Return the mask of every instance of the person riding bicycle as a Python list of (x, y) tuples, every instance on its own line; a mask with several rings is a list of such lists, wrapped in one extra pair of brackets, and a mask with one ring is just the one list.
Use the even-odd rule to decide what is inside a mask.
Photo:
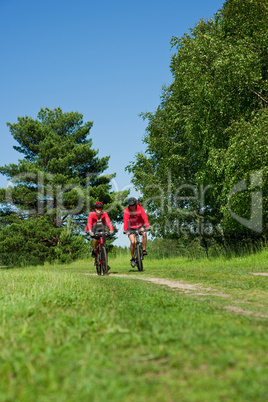
[(138, 203), (136, 198), (132, 197), (128, 199), (128, 206), (124, 212), (124, 230), (128, 236), (130, 240), (130, 250), (132, 258), (131, 260), (131, 266), (135, 268), (135, 257), (134, 253), (135, 249), (135, 235), (131, 233), (131, 229), (136, 230), (138, 229), (142, 234), (142, 238), (143, 256), (147, 255), (146, 247), (147, 241), (147, 236), (145, 230), (145, 228), (149, 229), (149, 223), (148, 218), (142, 206)]
[[(103, 231), (104, 226), (107, 226), (109, 230), (110, 234), (112, 234), (114, 230), (109, 217), (107, 213), (103, 210), (103, 203), (99, 201), (97, 201), (94, 205), (94, 211), (90, 212), (88, 218), (87, 225), (85, 231), (85, 232), (89, 232), (90, 236), (96, 235), (99, 232)], [(93, 243), (92, 257), (95, 258), (97, 254), (97, 248), (99, 243), (99, 239), (94, 238)]]

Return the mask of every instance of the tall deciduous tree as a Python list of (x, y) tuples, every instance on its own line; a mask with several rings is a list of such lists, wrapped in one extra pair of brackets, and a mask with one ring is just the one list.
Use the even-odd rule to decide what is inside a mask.
[(36, 119), (27, 116), (18, 118), (18, 122), (14, 124), (8, 123), (11, 133), (18, 144), (14, 148), (24, 156), (18, 163), (0, 167), (0, 172), (14, 182), (13, 186), (0, 191), (1, 212), (0, 219), (3, 228), (0, 234), (0, 249), (10, 261), (10, 256), (25, 254), (32, 255), (36, 261), (59, 257), (61, 248), (71, 258), (76, 257), (84, 246), (84, 239), (79, 236), (80, 229), (84, 229), (87, 216), (90, 208), (96, 200), (101, 200), (110, 211), (111, 219), (120, 220), (120, 207), (119, 198), (127, 195), (111, 192), (111, 180), (113, 176), (102, 174), (108, 167), (109, 156), (102, 158), (98, 157), (98, 151), (93, 148), (89, 133), (93, 122), (83, 122), (83, 116), (77, 112), (63, 113), (60, 107), (50, 111), (48, 108), (40, 110)]
[[(213, 225), (215, 234), (220, 229), (223, 239), (225, 231), (232, 232), (232, 238), (251, 235), (253, 231), (240, 224), (239, 234), (236, 224), (230, 224), (232, 218), (228, 212), (232, 208), (227, 197), (236, 181), (240, 181), (253, 174), (254, 168), (262, 172), (260, 185), (263, 192), (263, 211), (267, 201), (265, 190), (267, 183), (267, 143), (268, 123), (266, 117), (268, 101), (268, 33), (267, 29), (268, 13), (268, 4), (266, 0), (227, 0), (222, 9), (210, 20), (202, 20), (187, 34), (180, 38), (174, 37), (171, 41), (172, 47), (177, 48), (170, 65), (173, 78), (172, 84), (163, 90), (161, 102), (155, 113), (146, 113), (142, 115), (148, 122), (144, 141), (147, 146), (146, 154), (139, 153), (127, 169), (134, 174), (133, 182), (141, 192), (150, 214), (151, 221), (155, 223), (156, 234), (169, 237), (180, 236), (176, 225), (169, 224), (177, 220), (181, 228), (185, 224), (192, 228), (197, 225), (202, 236), (202, 227)], [(245, 213), (247, 217), (250, 210), (249, 195), (241, 193), (238, 197), (244, 208), (240, 208), (239, 213)], [(262, 228), (267, 237), (267, 217), (264, 213)], [(242, 136), (245, 141), (245, 148), (241, 147)], [(254, 151), (245, 153), (251, 146)], [(236, 203), (234, 194), (231, 203)]]

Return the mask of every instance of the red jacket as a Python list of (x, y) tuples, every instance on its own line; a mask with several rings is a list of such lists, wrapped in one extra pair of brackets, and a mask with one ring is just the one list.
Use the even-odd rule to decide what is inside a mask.
[(137, 228), (142, 226), (143, 224), (147, 228), (149, 228), (149, 224), (147, 216), (144, 210), (141, 205), (137, 202), (137, 210), (133, 212), (131, 211), (129, 207), (126, 208), (124, 212), (124, 230), (126, 231), (129, 229), (137, 229)]
[[(90, 231), (92, 231), (92, 227), (96, 224), (97, 220), (97, 215), (95, 211), (92, 212), (91, 211), (88, 217), (87, 225), (85, 231), (85, 232)], [(102, 211), (101, 215), (101, 219), (104, 226), (108, 226), (109, 230), (112, 231), (113, 231), (113, 227), (109, 218), (108, 214), (104, 211)]]

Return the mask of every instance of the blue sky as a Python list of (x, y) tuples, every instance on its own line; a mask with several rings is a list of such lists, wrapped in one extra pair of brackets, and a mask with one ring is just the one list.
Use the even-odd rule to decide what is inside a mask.
[[(132, 1), (50, 0), (45, 1), (29, 0), (0, 0), (0, 22), (1, 80), (0, 103), (1, 166), (15, 162), (23, 156), (12, 148), (16, 144), (7, 127), (6, 122), (15, 123), (18, 117), (27, 115), (35, 118), (41, 107), (55, 108), (60, 106), (64, 112), (77, 111), (83, 114), (85, 121), (94, 121), (91, 133), (94, 148), (99, 149), (99, 156), (111, 155), (108, 173), (116, 173), (115, 191), (131, 187), (131, 178), (125, 171), (125, 167), (134, 157), (137, 152), (146, 150), (142, 140), (147, 124), (138, 116), (141, 112), (154, 111), (159, 104), (162, 86), (170, 84), (172, 79), (169, 66), (173, 51), (169, 49), (172, 36), (182, 36), (202, 18), (210, 18), (223, 6), (223, 1), (213, 0), (186, 0)], [(7, 183), (5, 178), (0, 175), (0, 187), (5, 187)]]

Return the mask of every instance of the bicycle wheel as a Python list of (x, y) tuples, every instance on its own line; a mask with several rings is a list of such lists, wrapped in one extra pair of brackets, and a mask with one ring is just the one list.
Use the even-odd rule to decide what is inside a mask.
[(141, 246), (139, 244), (136, 248), (136, 259), (138, 270), (139, 271), (143, 271), (142, 250)]
[(101, 270), (100, 259), (99, 252), (95, 260), (95, 264), (97, 273), (97, 275), (101, 275)]
[(104, 276), (108, 271), (108, 265), (107, 256), (107, 252), (105, 247), (102, 247), (101, 254), (101, 266), (103, 274)]

